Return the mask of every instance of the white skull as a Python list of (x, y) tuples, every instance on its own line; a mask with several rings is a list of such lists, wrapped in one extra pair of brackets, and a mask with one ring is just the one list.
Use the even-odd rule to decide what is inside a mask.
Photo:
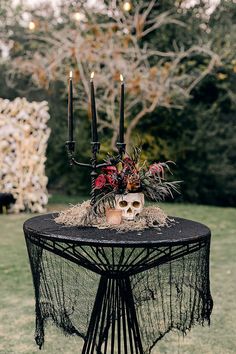
[(116, 195), (116, 209), (122, 210), (122, 218), (126, 220), (134, 220), (135, 216), (139, 215), (143, 209), (144, 205), (144, 194), (142, 193), (127, 193), (129, 194), (124, 194)]

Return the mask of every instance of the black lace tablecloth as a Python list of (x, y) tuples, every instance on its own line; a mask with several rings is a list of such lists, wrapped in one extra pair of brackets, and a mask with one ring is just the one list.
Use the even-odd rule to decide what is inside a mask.
[(120, 233), (107, 229), (68, 227), (54, 223), (55, 214), (48, 214), (29, 219), (24, 225), (24, 229), (34, 284), (36, 304), (36, 341), (40, 348), (43, 346), (45, 324), (49, 319), (67, 334), (80, 335), (85, 341), (82, 353), (112, 353), (115, 347), (116, 353), (149, 353), (158, 341), (172, 329), (177, 329), (185, 334), (195, 324), (209, 323), (213, 304), (210, 292), (209, 272), (210, 230), (200, 223), (175, 217), (170, 227)]

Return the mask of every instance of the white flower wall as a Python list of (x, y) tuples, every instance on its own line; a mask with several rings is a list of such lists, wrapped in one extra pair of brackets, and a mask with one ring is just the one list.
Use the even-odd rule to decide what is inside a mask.
[(24, 98), (17, 98), (12, 101), (0, 98), (0, 192), (12, 193), (16, 200), (16, 202), (12, 209), (13, 212), (29, 211), (34, 212), (43, 212), (48, 201), (48, 195), (46, 187), (48, 179), (45, 174), (46, 148), (50, 132), (47, 123), (50, 117), (48, 111), (48, 104), (46, 101), (38, 102), (29, 102)]

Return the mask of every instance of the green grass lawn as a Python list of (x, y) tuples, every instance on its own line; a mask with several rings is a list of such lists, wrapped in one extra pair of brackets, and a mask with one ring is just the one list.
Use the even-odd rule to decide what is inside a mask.
[[(176, 333), (171, 333), (158, 343), (154, 354), (160, 353), (215, 354), (236, 354), (236, 281), (235, 277), (236, 271), (235, 257), (236, 241), (236, 214), (235, 209), (192, 205), (163, 204), (163, 208), (171, 215), (184, 217), (202, 222), (208, 225), (212, 229), (211, 264), (211, 288), (214, 301), (214, 307), (212, 317), (212, 323), (210, 328), (197, 326), (184, 338)], [(22, 214), (20, 215), (0, 215), (0, 341), (0, 353), (28, 354), (39, 353), (34, 341), (34, 298), (30, 271), (22, 229), (22, 224), (30, 215)], [(59, 330), (52, 326), (48, 326), (46, 333), (46, 340), (43, 352), (47, 354), (65, 353), (81, 353), (81, 339), (74, 337), (65, 337)], [(66, 200), (59, 196), (52, 198), (49, 207), (50, 211), (61, 210), (65, 205), (59, 204)], [(76, 203), (76, 198), (67, 198), (66, 203)]]

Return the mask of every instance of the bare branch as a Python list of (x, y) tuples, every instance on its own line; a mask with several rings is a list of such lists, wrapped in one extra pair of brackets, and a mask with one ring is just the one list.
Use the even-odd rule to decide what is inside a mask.
[[(22, 74), (31, 74), (34, 81), (38, 86), (48, 88), (51, 80), (60, 80), (64, 82), (66, 95), (67, 78), (66, 73), (70, 67), (75, 68), (75, 82), (87, 95), (78, 95), (79, 105), (86, 111), (88, 107), (89, 87), (89, 72), (95, 71), (96, 100), (100, 130), (107, 129), (112, 130), (112, 146), (115, 147), (118, 130), (118, 121), (117, 117), (119, 97), (119, 76), (121, 72), (124, 77), (126, 90), (125, 105), (126, 118), (129, 123), (126, 136), (129, 143), (133, 131), (146, 114), (153, 112), (157, 107), (181, 107), (183, 103), (189, 96), (192, 90), (220, 61), (218, 55), (212, 51), (209, 43), (185, 47), (183, 43), (174, 41), (169, 48), (160, 50), (144, 40), (146, 36), (156, 30), (164, 28), (168, 24), (178, 27), (186, 24), (179, 20), (176, 12), (165, 11), (157, 15), (153, 10), (158, 0), (152, 0), (148, 2), (140, 1), (130, 13), (122, 11), (121, 2), (113, 0), (100, 9), (88, 6), (87, 2), (79, 2), (82, 11), (86, 17), (86, 21), (78, 23), (70, 21), (59, 29), (57, 21), (47, 23), (47, 30), (33, 33), (26, 33), (25, 38), (34, 44), (29, 52), (27, 47), (24, 57), (12, 57), (12, 67), (9, 73), (9, 80), (13, 84), (15, 75)], [(205, 66), (196, 64), (193, 70), (185, 70), (185, 62), (199, 55), (204, 58)], [(71, 18), (71, 11), (68, 7), (67, 17)]]

